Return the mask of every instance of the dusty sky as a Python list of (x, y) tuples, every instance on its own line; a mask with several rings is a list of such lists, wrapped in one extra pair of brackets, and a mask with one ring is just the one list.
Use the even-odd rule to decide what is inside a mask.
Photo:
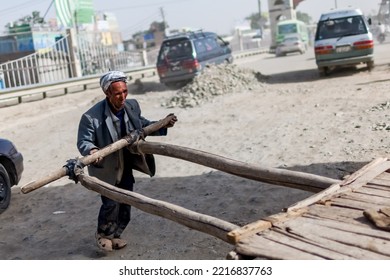
[[(96, 11), (104, 11), (114, 13), (118, 20), (122, 33), (122, 37), (126, 39), (136, 32), (148, 29), (150, 23), (154, 21), (162, 21), (163, 15), (171, 28), (189, 27), (194, 28), (201, 28), (223, 34), (228, 34), (237, 25), (241, 24), (246, 17), (259, 11), (258, 0), (130, 0), (117, 0), (113, 1), (101, 0), (93, 0), (94, 6)], [(9, 22), (30, 14), (34, 10), (39, 11), (41, 16), (45, 16), (45, 20), (55, 16), (55, 9), (52, 0), (14, 0), (12, 1), (2, 1), (2, 7), (0, 11), (0, 33), (4, 30), (4, 26)], [(308, 13), (314, 20), (319, 18), (321, 12), (337, 7), (339, 8), (351, 6), (361, 8), (365, 14), (377, 14), (379, 7), (380, 0), (305, 0), (298, 5), (297, 11)], [(260, 0), (262, 11), (268, 11), (268, 0)]]

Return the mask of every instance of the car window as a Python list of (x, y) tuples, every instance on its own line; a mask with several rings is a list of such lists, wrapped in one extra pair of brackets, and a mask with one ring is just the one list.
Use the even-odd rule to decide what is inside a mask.
[(183, 58), (192, 56), (192, 47), (191, 42), (187, 39), (177, 39), (173, 40), (165, 41), (161, 47), (159, 57), (158, 59), (161, 61), (165, 60), (169, 60)]
[[(196, 39), (194, 42), (195, 48), (197, 53), (203, 53), (207, 51), (206, 44), (206, 42), (204, 38), (200, 39)], [(210, 48), (209, 49), (210, 51)]]
[(213, 37), (208, 37), (210, 38), (206, 38), (205, 41), (206, 50), (209, 51), (213, 50), (219, 47), (217, 41), (216, 43), (216, 39)]
[(351, 16), (349, 17), (333, 19), (329, 19), (324, 21), (319, 21), (317, 29), (316, 40), (328, 39), (333, 38), (342, 38), (340, 37), (355, 35), (367, 33), (367, 29), (364, 20), (361, 16)]

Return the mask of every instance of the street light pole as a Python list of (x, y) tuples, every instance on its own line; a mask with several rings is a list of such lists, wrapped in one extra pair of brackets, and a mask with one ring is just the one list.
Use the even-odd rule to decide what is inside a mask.
[(259, 16), (259, 28), (262, 35), (262, 17), (261, 12), (262, 14), (261, 7), (261, 0), (258, 0), (258, 4)]

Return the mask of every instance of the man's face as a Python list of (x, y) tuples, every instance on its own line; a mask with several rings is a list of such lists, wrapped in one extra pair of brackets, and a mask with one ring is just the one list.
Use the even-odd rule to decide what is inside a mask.
[(127, 97), (128, 93), (128, 91), (126, 83), (121, 81), (119, 81), (111, 84), (109, 88), (106, 93), (109, 102), (112, 106), (115, 111), (119, 111), (123, 108), (124, 108), (125, 101)]

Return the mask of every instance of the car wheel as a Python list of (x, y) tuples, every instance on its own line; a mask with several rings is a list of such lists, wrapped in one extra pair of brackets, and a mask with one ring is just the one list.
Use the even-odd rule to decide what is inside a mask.
[(328, 76), (330, 73), (330, 69), (327, 67), (318, 67), (319, 76), (322, 77)]
[(11, 197), (11, 185), (8, 173), (2, 164), (0, 164), (0, 213), (1, 213), (7, 209), (9, 205)]
[(368, 62), (367, 63), (367, 67), (370, 72), (374, 67), (374, 61), (370, 61)]

